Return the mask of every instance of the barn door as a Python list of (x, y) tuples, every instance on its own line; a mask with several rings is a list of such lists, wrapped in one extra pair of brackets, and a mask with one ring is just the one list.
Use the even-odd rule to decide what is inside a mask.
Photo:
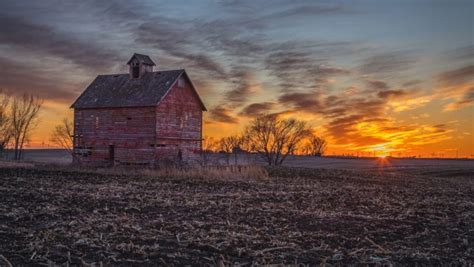
[(113, 145), (109, 145), (109, 164), (112, 166), (114, 166), (115, 158), (115, 146)]

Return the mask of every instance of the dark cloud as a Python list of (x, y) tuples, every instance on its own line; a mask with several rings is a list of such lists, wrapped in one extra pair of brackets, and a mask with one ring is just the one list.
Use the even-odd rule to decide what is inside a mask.
[(384, 91), (379, 91), (377, 95), (381, 98), (394, 98), (403, 96), (407, 95), (407, 92), (403, 90), (386, 90)]
[(461, 98), (457, 100), (457, 101), (446, 106), (445, 110), (455, 110), (463, 108), (474, 104), (474, 87), (470, 87), (469, 89), (465, 91)]
[(416, 57), (411, 52), (405, 51), (397, 51), (393, 52), (389, 52), (375, 55), (369, 57), (364, 60), (362, 64), (358, 67), (359, 71), (365, 74), (385, 74), (405, 71), (413, 66), (416, 61)]
[(176, 58), (176, 60), (185, 62), (186, 65), (191, 67), (203, 69), (209, 72), (213, 77), (222, 79), (226, 77), (226, 73), (223, 67), (208, 54), (192, 48), (198, 39), (193, 38), (192, 30), (188, 28), (178, 21), (172, 20), (167, 18), (159, 17), (152, 22), (146, 22), (139, 25), (135, 32), (136, 37), (135, 42), (147, 45), (155, 48)]
[(293, 72), (297, 72), (303, 69), (310, 70), (314, 61), (312, 58), (310, 53), (305, 51), (276, 51), (269, 54), (265, 62), (267, 69), (274, 71), (277, 75), (281, 73)]
[(447, 127), (447, 125), (445, 124), (437, 124), (432, 126), (437, 129), (439, 130), (437, 131), (442, 131), (444, 132)]
[(272, 102), (263, 102), (259, 103), (253, 103), (249, 105), (246, 106), (239, 114), (244, 116), (251, 117), (255, 117), (264, 114), (269, 114), (272, 109), (276, 106), (276, 103)]
[(380, 90), (384, 90), (389, 89), (389, 87), (387, 83), (383, 81), (377, 80), (369, 80), (368, 82), (367, 80), (367, 84), (371, 89)]
[(231, 109), (221, 105), (213, 108), (209, 111), (210, 118), (214, 121), (215, 121), (223, 123), (228, 123), (233, 124), (238, 123), (238, 119), (234, 116), (233, 117)]
[(253, 93), (251, 89), (251, 85), (247, 82), (245, 81), (241, 81), (236, 87), (236, 88), (226, 93), (226, 100), (227, 102), (231, 102), (238, 105), (246, 101), (251, 94)]
[(60, 32), (49, 26), (35, 24), (20, 17), (0, 16), (0, 23), (2, 26), (0, 33), (0, 43), (13, 47), (25, 49), (30, 52), (34, 52), (44, 56), (54, 56), (69, 60), (82, 67), (97, 70), (104, 70), (110, 67), (114, 63), (120, 60), (118, 53), (109, 48), (101, 47), (92, 42), (78, 39), (74, 35)]
[(231, 72), (230, 84), (232, 85), (233, 89), (225, 93), (225, 100), (226, 104), (228, 104), (233, 107), (237, 107), (247, 101), (249, 97), (256, 93), (252, 89), (251, 73), (245, 68), (241, 67), (235, 67)]
[(69, 75), (68, 70), (59, 68), (54, 71), (50, 71), (47, 66), (30, 66), (28, 62), (18, 62), (5, 57), (0, 57), (0, 65), (4, 66), (0, 74), (0, 88), (11, 94), (15, 94), (32, 93), (37, 96), (42, 98), (63, 101), (69, 101), (76, 96), (75, 90), (82, 88), (87, 85), (87, 82), (75, 82), (64, 79), (63, 75), (65, 76)]
[[(227, 36), (218, 32), (217, 34), (206, 37), (206, 41), (208, 41), (213, 48), (222, 51), (226, 55), (231, 57), (252, 58), (258, 57), (260, 55), (265, 51), (263, 46), (259, 43), (264, 41), (257, 36), (245, 37), (241, 37), (237, 38), (234, 36)], [(211, 28), (212, 26), (207, 25)]]
[(314, 113), (318, 113), (321, 112), (322, 105), (319, 98), (320, 94), (317, 92), (310, 92), (308, 93), (286, 93), (281, 95), (278, 100), (281, 104), (292, 107), (296, 111), (302, 111)]
[(350, 75), (348, 74), (352, 73), (348, 70), (340, 68), (327, 66), (322, 65), (317, 67), (313, 70), (312, 71), (315, 75), (327, 77), (328, 76), (346, 75)]
[[(104, 45), (104, 40), (112, 40), (105, 30), (98, 36), (92, 32), (84, 33), (79, 29), (87, 29), (86, 24), (91, 21), (102, 22), (110, 15), (116, 16), (120, 13), (125, 16), (124, 10), (109, 4), (99, 4), (95, 1), (86, 1), (79, 3), (73, 2), (41, 1), (43, 2), (4, 1), (0, 3), (0, 22), (2, 26), (0, 33), (0, 44), (9, 50), (2, 51), (0, 58), (0, 64), (6, 68), (0, 73), (0, 86), (9, 92), (19, 94), (25, 92), (32, 93), (46, 99), (68, 102), (73, 100), (97, 74), (111, 72), (119, 65), (124, 65), (127, 59), (123, 57), (122, 49), (117, 50), (112, 41)], [(77, 28), (67, 27), (69, 23), (82, 26)], [(117, 21), (116, 27), (122, 25)], [(94, 16), (98, 12), (101, 16)]]
[(341, 104), (348, 109), (348, 113), (357, 113), (369, 118), (378, 118), (383, 115), (383, 112), (386, 105), (386, 100), (381, 99), (355, 98), (357, 99), (352, 99)]
[(347, 115), (348, 114), (357, 112), (358, 113), (371, 116), (378, 116), (381, 112), (386, 103), (385, 100), (353, 97), (354, 98), (343, 98), (333, 95), (323, 97), (320, 92), (314, 91), (316, 92), (300, 93), (285, 93), (280, 96), (278, 100), (280, 104), (291, 108), (295, 111), (299, 111), (323, 115), (329, 118), (335, 118)]
[(222, 22), (227, 23), (239, 23), (243, 26), (249, 28), (249, 26), (253, 26), (256, 28), (260, 28), (264, 26), (261, 23), (257, 21), (256, 17), (258, 17), (258, 13), (260, 9), (256, 6), (260, 3), (255, 1), (249, 0), (217, 0), (219, 10), (228, 15), (232, 19), (231, 21), (227, 20), (222, 20)]
[(409, 81), (408, 81), (404, 83), (403, 84), (404, 87), (408, 87), (417, 85), (423, 82), (422, 80), (411, 80)]
[(291, 90), (312, 89), (327, 84), (329, 78), (339, 75), (349, 75), (351, 71), (341, 68), (328, 65), (328, 59), (333, 53), (332, 48), (337, 47), (343, 51), (347, 49), (346, 44), (334, 43), (308, 43), (303, 45), (290, 42), (274, 46), (271, 51), (264, 60), (265, 69), (273, 76), (280, 81), (279, 86), (283, 91)]
[[(308, 17), (312, 18), (320, 15), (333, 14), (340, 14), (347, 11), (343, 5), (336, 5), (316, 3), (312, 2), (308, 3), (302, 3), (282, 1), (249, 1), (244, 0), (240, 1), (219, 1), (220, 6), (222, 7), (231, 14), (240, 14), (240, 19), (234, 22), (249, 28), (255, 28), (272, 27), (279, 22), (291, 19), (293, 21), (299, 18)], [(269, 12), (260, 12), (269, 10)]]
[(262, 17), (261, 20), (268, 21), (279, 20), (292, 17), (313, 16), (323, 14), (331, 14), (340, 13), (344, 10), (343, 6), (337, 5), (316, 5), (306, 5), (289, 8), (285, 10), (275, 12), (268, 15)]
[[(209, 56), (203, 53), (196, 54), (190, 53), (183, 53), (179, 55), (185, 60), (189, 60), (194, 63), (190, 66), (192, 66), (196, 68), (203, 68), (210, 71), (215, 74), (215, 77), (221, 78), (223, 79), (227, 77), (226, 71), (220, 63)], [(176, 55), (178, 55), (177, 52)]]
[(437, 78), (440, 83), (446, 86), (452, 86), (462, 84), (466, 82), (471, 81), (474, 79), (474, 65), (470, 65), (463, 67), (455, 70), (444, 72), (438, 75)]

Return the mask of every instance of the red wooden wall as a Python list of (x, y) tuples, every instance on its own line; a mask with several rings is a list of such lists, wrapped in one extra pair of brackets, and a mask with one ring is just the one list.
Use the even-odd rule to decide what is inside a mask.
[(176, 151), (180, 149), (184, 160), (191, 160), (201, 148), (202, 130), (202, 110), (199, 102), (188, 79), (183, 77), (185, 80), (184, 87), (179, 87), (177, 82), (166, 96), (156, 108), (157, 120), (156, 126), (157, 140), (159, 145), (157, 148), (157, 159), (161, 158), (177, 152)]

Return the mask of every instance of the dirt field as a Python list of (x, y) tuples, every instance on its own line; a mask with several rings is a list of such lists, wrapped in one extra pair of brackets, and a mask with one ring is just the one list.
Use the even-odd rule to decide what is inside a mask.
[(264, 264), (275, 263), (315, 265), (325, 263), (339, 265), (354, 263), (437, 265), (451, 263), (464, 265), (474, 264), (474, 169), (464, 168), (433, 169), (424, 167), (358, 171), (307, 169), (269, 169), (268, 174), (255, 178), (233, 176), (229, 177), (163, 178), (142, 175), (104, 174), (58, 169), (3, 167), (0, 172), (0, 254), (14, 265), (60, 264), (135, 265), (179, 265)]

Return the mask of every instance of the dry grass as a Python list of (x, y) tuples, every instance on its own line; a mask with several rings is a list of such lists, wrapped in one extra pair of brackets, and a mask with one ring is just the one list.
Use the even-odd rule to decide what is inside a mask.
[(259, 180), (268, 178), (268, 172), (264, 167), (256, 165), (251, 166), (217, 166), (207, 167), (195, 166), (187, 168), (173, 167), (168, 167), (157, 169), (146, 168), (142, 169), (132, 168), (114, 168), (98, 169), (94, 172), (101, 174), (127, 176), (140, 176), (160, 178), (194, 179), (219, 180), (230, 180), (251, 179), (255, 179)]
[(0, 160), (0, 167), (19, 167), (25, 168), (30, 167), (34, 167), (34, 165), (33, 163), (25, 162), (7, 161), (5, 160)]
[(260, 165), (230, 165), (202, 166), (196, 165), (190, 166), (164, 165), (158, 168), (147, 167), (117, 166), (112, 168), (108, 167), (92, 167), (68, 165), (66, 169), (65, 166), (60, 164), (48, 164), (28, 162), (0, 161), (0, 168), (32, 168), (50, 171), (69, 171), (78, 173), (107, 175), (124, 176), (144, 177), (149, 178), (164, 178), (187, 179), (224, 180), (222, 181), (241, 180), (264, 180), (269, 178), (269, 174), (266, 168)]
[(169, 168), (162, 169), (156, 170), (143, 170), (141, 174), (153, 177), (177, 177), (186, 179), (189, 178), (199, 179), (226, 180), (251, 179), (264, 179), (268, 178), (268, 173), (264, 167), (254, 165), (256, 166), (227, 166), (205, 167), (194, 167), (189, 169)]

